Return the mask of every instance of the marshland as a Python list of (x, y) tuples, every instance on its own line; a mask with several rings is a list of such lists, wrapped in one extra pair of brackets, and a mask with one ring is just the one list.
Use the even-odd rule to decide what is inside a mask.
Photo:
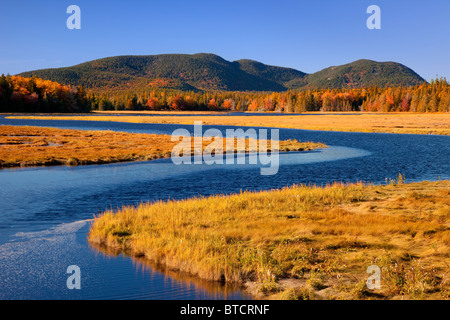
[[(172, 139), (171, 135), (144, 134), (106, 131), (90, 131), (24, 126), (0, 126), (0, 167), (68, 165), (79, 165), (109, 163), (129, 161), (140, 161), (171, 157), (172, 151), (179, 143), (178, 139)], [(296, 151), (305, 151), (327, 147), (322, 143), (305, 142), (289, 139), (278, 143), (279, 152)], [(260, 151), (262, 141), (256, 139), (242, 138), (232, 138), (232, 153), (241, 152), (246, 153)], [(210, 147), (211, 151), (217, 153), (224, 153), (227, 149), (227, 138), (220, 137), (218, 141), (220, 148)], [(200, 139), (201, 151), (211, 145), (216, 139)], [(187, 151), (188, 156), (194, 155), (195, 149), (193, 139)], [(269, 139), (264, 144), (264, 150), (270, 152), (271, 144)]]
[[(207, 315), (226, 313), (229, 300), (290, 300), (294, 303), (242, 302), (247, 315), (257, 305), (264, 306), (264, 315), (281, 317), (290, 304), (300, 316), (305, 314), (301, 300), (450, 300), (450, 91), (448, 53), (449, 1), (415, 2), (414, 4), (392, 1), (370, 5), (361, 2), (271, 1), (224, 3), (215, 1), (173, 2), (119, 2), (83, 1), (70, 5), (36, 2), (4, 1), (0, 13), (4, 35), (0, 52), (0, 300), (156, 300), (148, 310), (163, 309), (164, 313), (183, 314), (187, 310), (211, 310)], [(216, 308), (202, 307), (210, 303), (196, 300), (219, 300)], [(322, 315), (326, 308), (312, 307)], [(160, 300), (172, 300), (166, 308)], [(404, 318), (406, 309), (398, 308)]]
[(153, 111), (130, 112), (122, 111), (97, 111), (95, 115), (88, 115), (68, 116), (60, 115), (56, 116), (44, 115), (35, 116), (11, 115), (11, 119), (63, 120), (117, 121), (117, 115), (120, 115), (120, 121), (134, 123), (192, 124), (196, 121), (201, 121), (206, 125), (219, 125), (257, 127), (271, 127), (328, 131), (389, 133), (416, 134), (427, 134), (450, 135), (450, 115), (446, 113), (354, 113), (350, 112), (337, 114), (330, 112), (315, 113), (307, 112), (300, 114), (284, 114), (264, 113), (260, 114), (249, 112), (231, 113), (204, 112), (203, 114), (196, 112), (172, 113)]
[[(174, 166), (168, 158), (84, 166), (26, 167), (0, 170), (2, 204), (2, 232), (0, 248), (3, 253), (2, 298), (22, 297), (95, 298), (151, 298), (196, 297), (200, 298), (349, 299), (446, 298), (447, 224), (449, 164), (448, 136), (438, 135), (355, 133), (280, 129), (280, 140), (319, 141), (329, 146), (309, 151), (280, 153), (280, 171), (275, 176), (261, 176), (257, 167), (234, 166)], [(186, 223), (180, 231), (194, 230), (208, 246), (199, 250), (189, 238), (179, 247), (199, 259), (182, 265), (188, 267), (184, 273), (180, 267), (183, 255), (171, 259), (172, 265), (165, 266), (160, 255), (182, 238), (173, 232), (166, 247), (161, 245), (156, 253), (146, 248), (149, 259), (140, 251), (132, 253), (130, 240), (139, 234), (124, 229), (108, 236), (113, 246), (107, 248), (102, 237), (94, 234), (103, 228), (91, 228), (90, 218), (117, 213), (118, 223), (122, 212), (137, 212), (145, 208), (149, 210), (177, 208), (170, 226)], [(194, 129), (189, 125), (155, 124), (103, 121), (1, 119), (0, 123), (21, 129), (27, 127), (37, 130), (58, 130), (52, 133), (76, 130), (83, 136), (94, 130), (100, 135), (169, 135), (177, 128)], [(39, 265), (42, 272), (53, 274), (76, 262), (80, 264), (85, 276), (84, 289), (76, 293), (58, 288), (47, 278), (36, 278), (31, 265)], [(368, 263), (382, 267), (382, 290), (371, 291), (364, 284)], [(202, 210), (201, 222), (183, 221), (181, 211), (191, 212), (196, 204), (218, 207), (206, 222), (207, 210)], [(31, 147), (33, 143), (46, 150), (62, 143), (48, 139), (43, 143), (44, 135), (34, 136), (28, 132), (25, 144), (16, 146)], [(223, 240), (231, 248), (247, 253), (223, 270)], [(253, 223), (247, 220), (240, 224), (223, 214), (229, 209), (236, 217), (259, 218)], [(167, 225), (170, 214), (158, 224), (168, 233), (174, 231)], [(29, 266), (18, 277), (15, 272), (17, 265)], [(233, 127), (204, 125), (204, 130), (213, 127), (224, 131)], [(15, 289), (26, 284), (30, 289), (26, 293)], [(202, 280), (198, 273), (209, 279), (218, 277), (220, 281)], [(300, 197), (284, 198), (289, 192)], [(154, 233), (150, 241), (159, 241)], [(213, 263), (208, 264), (205, 251)], [(53, 288), (44, 293), (42, 287)], [(116, 245), (121, 241), (127, 248)]]

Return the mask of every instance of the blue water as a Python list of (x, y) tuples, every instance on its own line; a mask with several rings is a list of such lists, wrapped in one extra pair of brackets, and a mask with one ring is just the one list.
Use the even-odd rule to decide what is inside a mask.
[[(330, 148), (301, 153), (280, 154), (280, 168), (276, 175), (262, 176), (259, 165), (175, 165), (169, 160), (71, 167), (0, 169), (0, 299), (248, 299), (239, 289), (200, 281), (182, 275), (161, 270), (123, 255), (113, 256), (104, 254), (89, 246), (86, 240), (90, 219), (105, 209), (161, 199), (178, 199), (201, 195), (277, 188), (300, 183), (324, 184), (335, 181), (362, 181), (382, 183), (403, 173), (408, 181), (450, 179), (450, 137), (430, 135), (406, 135), (332, 132), (280, 129), (280, 139), (294, 139), (325, 142)], [(171, 134), (176, 128), (185, 128), (192, 132), (192, 126), (157, 124), (136, 124), (115, 122), (79, 121), (11, 120), (0, 116), (0, 124), (49, 126), (64, 128)], [(68, 265), (78, 265), (82, 273), (82, 290), (69, 290), (66, 286)], [(231, 127), (214, 126), (223, 131)], [(204, 125), (204, 130), (213, 127)]]

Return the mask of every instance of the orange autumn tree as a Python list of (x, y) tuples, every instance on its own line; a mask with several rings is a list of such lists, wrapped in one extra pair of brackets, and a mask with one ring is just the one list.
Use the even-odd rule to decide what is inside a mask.
[(36, 77), (28, 78), (17, 76), (6, 76), (2, 75), (0, 78), (0, 112), (86, 112), (90, 111), (90, 102), (82, 87), (76, 88), (60, 84), (56, 82), (41, 79)]
[(157, 98), (153, 97), (148, 99), (146, 104), (149, 109), (152, 110), (160, 110), (161, 108), (161, 104)]
[(445, 78), (438, 79), (415, 86), (397, 86), (350, 88), (337, 89), (325, 88), (310, 88), (273, 92), (201, 91), (161, 88), (155, 87), (120, 89), (85, 90), (81, 87), (77, 88), (38, 78), (26, 78), (18, 76), (1, 76), (0, 81), (0, 112), (85, 112), (91, 110), (141, 110), (145, 109), (156, 110), (202, 110), (273, 111), (290, 113), (295, 112), (323, 111), (340, 112), (350, 111), (379, 112), (450, 112), (450, 86)]

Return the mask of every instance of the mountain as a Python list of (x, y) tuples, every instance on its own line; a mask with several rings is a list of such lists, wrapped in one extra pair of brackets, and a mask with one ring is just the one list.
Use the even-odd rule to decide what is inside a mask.
[(315, 87), (322, 88), (342, 88), (368, 86), (401, 85), (407, 86), (424, 83), (424, 79), (407, 67), (395, 62), (377, 62), (369, 60), (359, 60), (342, 66), (330, 67), (315, 73), (309, 74), (290, 68), (271, 66), (252, 60), (244, 59), (231, 62), (213, 54), (201, 53), (192, 55), (184, 54), (168, 54), (141, 56), (119, 56), (100, 59), (65, 68), (45, 69), (20, 73), (24, 77), (37, 77), (75, 86), (82, 85), (87, 88), (96, 90), (109, 89), (115, 90), (152, 87), (188, 90), (265, 91), (283, 91), (288, 89), (309, 88)]
[(54, 79), (59, 82), (74, 85), (82, 85), (88, 88), (100, 89), (104, 88), (125, 89), (139, 87), (152, 86), (182, 89), (205, 90), (254, 91), (281, 91), (285, 89), (282, 85), (276, 82), (253, 75), (241, 70), (237, 64), (225, 60), (218, 56), (210, 54), (196, 54), (192, 55), (182, 54), (164, 54), (149, 56), (120, 56), (101, 59), (91, 61), (67, 68), (46, 69), (22, 73), (22, 76), (35, 76), (46, 79)]
[(379, 62), (361, 59), (351, 63), (339, 66), (332, 66), (315, 73), (307, 75), (305, 79), (310, 87), (317, 87), (322, 88), (326, 87), (335, 88), (341, 88), (369, 86), (382, 86), (391, 85), (395, 86), (400, 85), (406, 86), (422, 84), (425, 80), (412, 70), (401, 64), (393, 62)]
[(238, 65), (239, 69), (253, 75), (270, 81), (274, 81), (288, 88), (288, 83), (293, 80), (299, 79), (303, 79), (306, 75), (306, 73), (293, 69), (289, 68), (273, 66), (266, 65), (262, 63), (253, 60), (244, 59), (233, 62)]

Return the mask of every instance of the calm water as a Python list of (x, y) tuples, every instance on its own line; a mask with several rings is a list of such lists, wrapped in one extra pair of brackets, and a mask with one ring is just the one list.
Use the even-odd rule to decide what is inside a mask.
[[(123, 205), (163, 199), (178, 199), (201, 195), (277, 188), (298, 183), (324, 184), (334, 181), (369, 181), (383, 184), (386, 178), (395, 178), (400, 171), (408, 181), (450, 179), (450, 137), (427, 135), (404, 135), (328, 132), (280, 129), (280, 139), (294, 139), (325, 142), (330, 148), (304, 153), (280, 154), (280, 170), (275, 176), (261, 176), (259, 165), (190, 165), (176, 166), (169, 160), (89, 166), (15, 169), (0, 170), (0, 299), (243, 299), (247, 298), (237, 289), (199, 281), (180, 274), (167, 272), (122, 255), (104, 254), (89, 246), (85, 239), (89, 228), (89, 219), (106, 208), (115, 208)], [(192, 126), (81, 121), (10, 120), (0, 117), (0, 124), (33, 125), (67, 128), (171, 134), (174, 129), (182, 127), (192, 131)], [(66, 268), (70, 265), (77, 265), (81, 268), (82, 290), (68, 290)], [(224, 131), (227, 127), (215, 126)]]

